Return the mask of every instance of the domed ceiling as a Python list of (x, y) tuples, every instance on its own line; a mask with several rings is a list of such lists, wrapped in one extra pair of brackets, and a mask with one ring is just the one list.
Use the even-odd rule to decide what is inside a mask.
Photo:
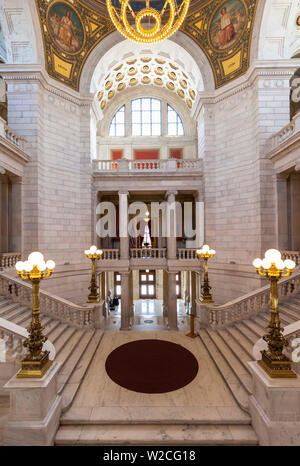
[[(46, 65), (48, 74), (54, 78), (77, 90), (79, 89), (81, 71), (88, 56), (95, 46), (108, 35), (116, 30), (110, 19), (106, 6), (106, 2), (101, 0), (36, 0), (44, 42)], [(188, 15), (179, 30), (191, 38), (205, 53), (213, 70), (216, 89), (244, 74), (248, 70), (252, 33), (256, 8), (258, 0), (191, 0)], [(160, 10), (165, 2), (160, 0), (151, 0), (150, 4)], [(145, 0), (131, 1), (132, 9), (139, 9)], [(113, 0), (117, 7), (121, 0)], [(62, 27), (63, 22), (68, 22), (68, 27)], [(177, 0), (178, 4), (182, 1)]]

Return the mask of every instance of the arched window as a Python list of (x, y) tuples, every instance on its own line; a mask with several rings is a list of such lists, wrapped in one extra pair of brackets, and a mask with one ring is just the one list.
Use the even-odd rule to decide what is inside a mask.
[(120, 137), (125, 136), (125, 105), (123, 105), (115, 114), (111, 122), (109, 130), (109, 136), (118, 136)]
[(169, 105), (168, 104), (167, 113), (167, 118), (168, 136), (184, 136), (184, 127), (181, 118), (177, 112)]
[(162, 136), (162, 127), (161, 123), (162, 119), (161, 105), (161, 101), (159, 99), (149, 98), (141, 98), (131, 101), (131, 132), (132, 136)]

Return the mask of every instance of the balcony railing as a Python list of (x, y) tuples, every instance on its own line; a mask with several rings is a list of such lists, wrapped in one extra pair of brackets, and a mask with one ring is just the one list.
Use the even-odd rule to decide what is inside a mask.
[(166, 172), (189, 172), (195, 170), (201, 170), (202, 166), (202, 159), (187, 159), (183, 160), (171, 159), (147, 160), (129, 160), (124, 158), (117, 161), (107, 160), (93, 160), (93, 168), (94, 172), (109, 173), (141, 173), (150, 172), (155, 173)]
[(300, 251), (281, 251), (283, 261), (284, 260), (288, 260), (286, 259), (293, 260), (296, 264), (296, 266), (300, 265)]
[(130, 251), (130, 257), (133, 259), (149, 259), (147, 258), (156, 259), (165, 259), (167, 255), (167, 249), (165, 248), (131, 248)]
[(101, 257), (101, 260), (118, 260), (119, 258), (119, 249), (102, 249), (103, 253)]
[(178, 259), (181, 260), (187, 260), (198, 259), (197, 252), (196, 254), (197, 249), (191, 249), (183, 248), (179, 248), (178, 251)]
[(14, 267), (16, 263), (20, 260), (21, 260), (21, 253), (17, 252), (11, 252), (9, 253), (0, 253), (0, 270), (6, 269), (7, 268)]

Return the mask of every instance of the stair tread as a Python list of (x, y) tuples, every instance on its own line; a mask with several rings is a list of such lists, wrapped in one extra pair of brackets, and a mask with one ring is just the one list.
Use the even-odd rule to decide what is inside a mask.
[(234, 326), (232, 327), (228, 327), (227, 330), (236, 340), (244, 350), (249, 356), (250, 360), (252, 360), (253, 356), (252, 354), (253, 350), (253, 344)]
[(147, 425), (141, 427), (140, 425), (113, 425), (109, 426), (105, 425), (81, 426), (61, 426), (58, 431), (55, 440), (56, 445), (70, 444), (85, 445), (109, 444), (114, 445), (120, 444), (151, 445), (155, 444), (166, 445), (188, 443), (189, 445), (193, 444), (212, 445), (258, 445), (258, 440), (256, 434), (251, 426), (243, 425), (191, 425), (184, 424), (180, 425), (165, 425), (161, 423), (157, 425)]
[(65, 384), (61, 393), (63, 400), (63, 408), (70, 405), (73, 400), (82, 381), (87, 370), (102, 339), (103, 335), (103, 331), (97, 331), (90, 340), (85, 350), (77, 364), (70, 378), (66, 384)]
[(293, 320), (293, 322), (300, 320), (300, 313), (298, 313), (294, 310), (288, 307), (285, 302), (285, 304), (280, 307), (280, 310), (286, 315), (290, 316)]
[(60, 394), (64, 386), (69, 379), (73, 372), (77, 364), (85, 350), (95, 331), (85, 331), (79, 341), (75, 341), (75, 347), (74, 351), (70, 352), (69, 356), (65, 362), (65, 364), (61, 368), (58, 375), (58, 391)]
[(18, 303), (10, 302), (5, 306), (0, 308), (0, 317), (3, 317), (3, 319), (5, 315), (11, 311), (12, 311), (19, 307), (20, 305)]
[(226, 360), (210, 337), (206, 330), (200, 330), (199, 335), (213, 361), (217, 367), (220, 373), (227, 384), (233, 396), (241, 407), (246, 410), (248, 409), (248, 393), (241, 383), (232, 369)]
[(230, 333), (227, 329), (220, 329), (218, 332), (226, 341), (234, 355), (238, 354), (238, 358), (249, 374), (250, 374), (250, 372), (248, 368), (248, 362), (252, 360), (248, 353), (239, 342), (235, 340), (235, 339)]
[(243, 321), (235, 323), (235, 326), (253, 345), (258, 341), (259, 337), (248, 327), (243, 323), (246, 321)]

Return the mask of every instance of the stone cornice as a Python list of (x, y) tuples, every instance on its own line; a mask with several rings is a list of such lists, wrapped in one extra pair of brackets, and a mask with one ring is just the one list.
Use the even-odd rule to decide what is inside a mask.
[(31, 157), (20, 148), (14, 144), (4, 137), (0, 135), (0, 153), (3, 152), (7, 154), (10, 157), (19, 163), (23, 165), (30, 161)]
[[(215, 104), (240, 93), (249, 88), (260, 78), (273, 79), (279, 80), (282, 79), (290, 79), (294, 73), (300, 66), (300, 60), (292, 60), (281, 60), (280, 63), (277, 61), (257, 61), (252, 64), (246, 74), (225, 86), (217, 90), (206, 92), (208, 91), (200, 92), (198, 94), (198, 101), (193, 110), (191, 116), (196, 119), (197, 119), (204, 104)], [(278, 89), (282, 89), (281, 85)]]

